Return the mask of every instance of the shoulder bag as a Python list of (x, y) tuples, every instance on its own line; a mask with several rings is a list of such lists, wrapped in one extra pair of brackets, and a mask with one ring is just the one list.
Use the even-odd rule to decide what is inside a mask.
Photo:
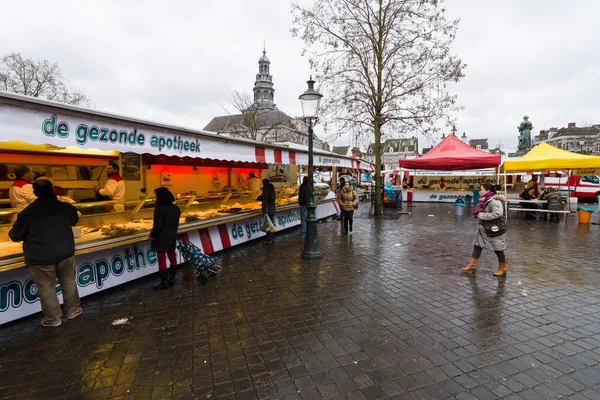
[(493, 237), (501, 235), (507, 232), (507, 228), (506, 219), (504, 215), (496, 219), (488, 221), (480, 221), (481, 225), (483, 225), (486, 235), (490, 237)]

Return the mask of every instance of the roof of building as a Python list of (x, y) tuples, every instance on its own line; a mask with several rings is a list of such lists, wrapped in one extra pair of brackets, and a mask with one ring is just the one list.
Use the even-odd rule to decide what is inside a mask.
[(266, 50), (263, 50), (263, 55), (259, 60), (259, 62), (263, 62), (270, 63), (270, 61), (268, 57), (266, 55)]
[(487, 138), (485, 139), (471, 139), (468, 144), (472, 147), (477, 148), (478, 144), (479, 145), (481, 149), (486, 150), (488, 149), (488, 140)]
[(497, 147), (489, 151), (492, 154), (503, 155), (507, 154), (501, 150), (501, 149)]
[[(292, 122), (292, 118), (281, 111), (277, 110), (270, 110), (258, 113), (257, 115), (257, 125), (269, 128), (278, 125), (293, 129), (295, 128)], [(231, 127), (237, 125), (243, 125), (243, 114), (233, 114), (231, 115), (221, 116), (213, 118), (203, 129), (204, 130), (214, 132), (221, 132), (232, 131)]]
[(563, 128), (559, 129), (557, 133), (552, 137), (554, 138), (570, 136), (576, 136), (597, 135), (600, 131), (600, 129), (596, 126), (600, 127), (598, 124), (587, 127), (571, 127)]
[(336, 154), (343, 155), (347, 155), (350, 148), (350, 146), (333, 146), (332, 150), (331, 151)]

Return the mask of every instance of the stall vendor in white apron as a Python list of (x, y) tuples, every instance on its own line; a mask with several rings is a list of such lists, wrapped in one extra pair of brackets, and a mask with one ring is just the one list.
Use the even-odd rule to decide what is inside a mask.
[[(37, 199), (33, 191), (33, 187), (32, 182), (35, 178), (35, 173), (29, 167), (20, 165), (20, 166), (15, 167), (14, 172), (16, 178), (9, 189), (9, 196), (11, 207), (19, 212), (25, 208), (30, 204)], [(11, 219), (14, 223), (18, 214), (14, 214)]]
[(125, 199), (126, 194), (125, 183), (119, 173), (120, 169), (116, 163), (110, 162), (107, 167), (107, 173), (108, 179), (104, 187), (100, 189), (98, 186), (94, 186), (93, 190), (100, 195), (102, 200), (112, 200), (116, 202), (121, 202), (108, 207), (105, 211), (108, 212), (112, 211), (121, 212), (125, 210), (125, 206), (122, 203)]

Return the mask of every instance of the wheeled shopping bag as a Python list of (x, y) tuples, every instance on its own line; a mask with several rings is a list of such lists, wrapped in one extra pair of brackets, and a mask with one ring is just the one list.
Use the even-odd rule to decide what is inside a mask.
[(217, 257), (204, 254), (197, 246), (190, 242), (182, 242), (180, 241), (177, 247), (182, 257), (197, 270), (197, 281), (203, 285), (207, 283), (207, 277), (215, 277), (220, 273), (221, 268), (217, 263)]

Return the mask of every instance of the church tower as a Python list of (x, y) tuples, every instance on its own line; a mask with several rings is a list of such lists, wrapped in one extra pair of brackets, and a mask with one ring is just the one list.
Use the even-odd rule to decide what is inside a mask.
[(259, 60), (259, 71), (257, 75), (253, 90), (254, 94), (254, 103), (260, 106), (260, 108), (276, 110), (277, 108), (274, 102), (274, 91), (275, 91), (272, 79), (272, 75), (270, 75), (270, 61), (266, 54), (266, 49), (263, 47), (263, 55)]

